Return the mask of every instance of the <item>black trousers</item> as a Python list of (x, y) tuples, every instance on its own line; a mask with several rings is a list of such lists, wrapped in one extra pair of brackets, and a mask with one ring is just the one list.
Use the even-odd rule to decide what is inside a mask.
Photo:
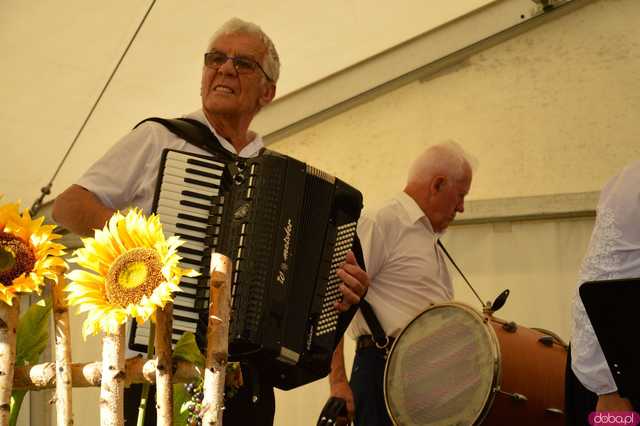
[(384, 397), (384, 372), (386, 360), (384, 352), (374, 347), (358, 349), (355, 356), (350, 381), (350, 385), (353, 392), (356, 411), (354, 424), (357, 426), (391, 426), (392, 422), (387, 412)]
[(588, 418), (589, 414), (595, 410), (598, 398), (597, 394), (590, 391), (582, 385), (573, 372), (571, 368), (571, 348), (569, 348), (567, 359), (565, 374), (565, 417), (567, 426), (589, 426)]
[[(266, 380), (261, 380), (261, 374), (255, 365), (242, 363), (242, 368), (244, 383), (238, 390), (237, 394), (232, 398), (225, 401), (225, 408), (223, 412), (223, 425), (228, 426), (273, 426), (275, 411), (275, 400), (273, 388)], [(136, 425), (142, 388), (142, 384), (137, 384), (125, 389), (124, 398), (124, 410), (125, 426)], [(144, 426), (156, 426), (155, 386), (151, 386), (145, 418)]]

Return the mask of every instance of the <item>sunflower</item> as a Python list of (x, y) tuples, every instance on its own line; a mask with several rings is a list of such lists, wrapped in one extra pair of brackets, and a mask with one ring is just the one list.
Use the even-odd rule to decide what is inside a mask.
[(64, 246), (51, 241), (62, 236), (52, 233), (56, 225), (43, 225), (44, 217), (33, 220), (27, 210), (20, 214), (18, 202), (0, 205), (0, 301), (10, 305), (19, 293), (35, 292), (40, 295), (46, 277), (57, 282), (58, 274), (66, 270), (66, 264), (62, 258)]
[(139, 324), (153, 318), (157, 307), (163, 308), (172, 299), (172, 293), (179, 290), (179, 282), (182, 276), (197, 276), (198, 272), (181, 268), (177, 265), (181, 259), (176, 250), (183, 242), (176, 236), (165, 239), (158, 215), (152, 215), (147, 218), (138, 210), (131, 210), (126, 215), (116, 212), (102, 230), (96, 230), (93, 238), (82, 239), (84, 247), (76, 250), (71, 261), (88, 270), (73, 270), (67, 276), (70, 282), (65, 289), (68, 294), (69, 305), (79, 305), (78, 313), (89, 312), (83, 326), (83, 337), (103, 331), (110, 334), (115, 334), (120, 326), (130, 317), (136, 318)]

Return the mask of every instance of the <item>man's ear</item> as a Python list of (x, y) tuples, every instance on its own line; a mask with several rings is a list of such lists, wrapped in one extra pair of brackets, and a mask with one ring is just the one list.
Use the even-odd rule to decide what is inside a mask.
[(263, 87), (262, 93), (259, 99), (260, 109), (266, 105), (271, 102), (274, 98), (276, 93), (276, 85), (271, 82), (267, 82)]
[(444, 187), (446, 183), (446, 178), (443, 176), (436, 176), (432, 179), (430, 187), (430, 191), (432, 194), (435, 193), (440, 192)]

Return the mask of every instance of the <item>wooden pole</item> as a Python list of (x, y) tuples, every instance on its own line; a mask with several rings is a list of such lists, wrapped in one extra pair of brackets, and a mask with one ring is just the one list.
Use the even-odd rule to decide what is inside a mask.
[[(56, 388), (56, 363), (48, 362), (29, 366), (15, 368), (13, 389), (38, 390)], [(147, 360), (141, 356), (136, 356), (125, 361), (125, 385), (136, 383), (156, 383), (156, 360)], [(91, 362), (89, 363), (75, 363), (70, 366), (72, 388), (97, 387), (101, 386), (102, 370), (102, 362)], [(174, 372), (173, 377), (174, 383), (189, 383), (201, 379), (201, 369), (187, 361), (180, 360), (174, 362), (173, 367)]]
[(203, 426), (222, 426), (222, 413), (224, 402), (225, 373), (228, 354), (229, 319), (231, 307), (230, 294), (231, 288), (232, 266), (229, 258), (214, 252), (211, 259), (209, 320), (207, 334), (207, 348), (204, 381), (204, 394), (203, 405), (204, 409)]
[(119, 326), (115, 334), (104, 334), (103, 338), (102, 361), (102, 379), (100, 395), (100, 421), (101, 426), (122, 426), (124, 423), (124, 400), (123, 396), (125, 373), (124, 348), (125, 324)]
[[(145, 419), (148, 402), (149, 401), (150, 385), (149, 383), (144, 383), (142, 387), (140, 400), (140, 404), (138, 408), (138, 414), (137, 419), (136, 426), (144, 426)], [(155, 344), (155, 324), (151, 322), (149, 329), (149, 333), (147, 349), (147, 359), (151, 359), (153, 357)], [(155, 371), (154, 373), (154, 379), (155, 377)]]
[(172, 351), (171, 347), (172, 329), (172, 313), (173, 303), (167, 303), (164, 309), (156, 311), (155, 351), (156, 353), (156, 394), (157, 424), (160, 426), (173, 426), (173, 395), (172, 372)]
[(10, 417), (10, 404), (13, 387), (13, 382), (15, 366), (16, 348), (16, 332), (18, 323), (20, 303), (20, 298), (15, 298), (12, 305), (8, 305), (4, 302), (0, 302), (0, 426), (8, 426)]
[(52, 292), (55, 338), (56, 386), (56, 393), (55, 397), (57, 426), (73, 426), (72, 395), (71, 358), (71, 342), (68, 307), (63, 290), (65, 284), (64, 277), (61, 273), (57, 282), (52, 283)]

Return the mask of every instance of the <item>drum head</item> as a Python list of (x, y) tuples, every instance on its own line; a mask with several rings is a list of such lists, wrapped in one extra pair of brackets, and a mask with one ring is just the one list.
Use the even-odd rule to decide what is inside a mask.
[(499, 378), (499, 347), (493, 329), (485, 324), (481, 315), (471, 308), (461, 304), (451, 303), (431, 306), (408, 324), (396, 340), (388, 357), (385, 372), (385, 399), (390, 416), (397, 425), (472, 425), (482, 420), (492, 402), (494, 384)]

